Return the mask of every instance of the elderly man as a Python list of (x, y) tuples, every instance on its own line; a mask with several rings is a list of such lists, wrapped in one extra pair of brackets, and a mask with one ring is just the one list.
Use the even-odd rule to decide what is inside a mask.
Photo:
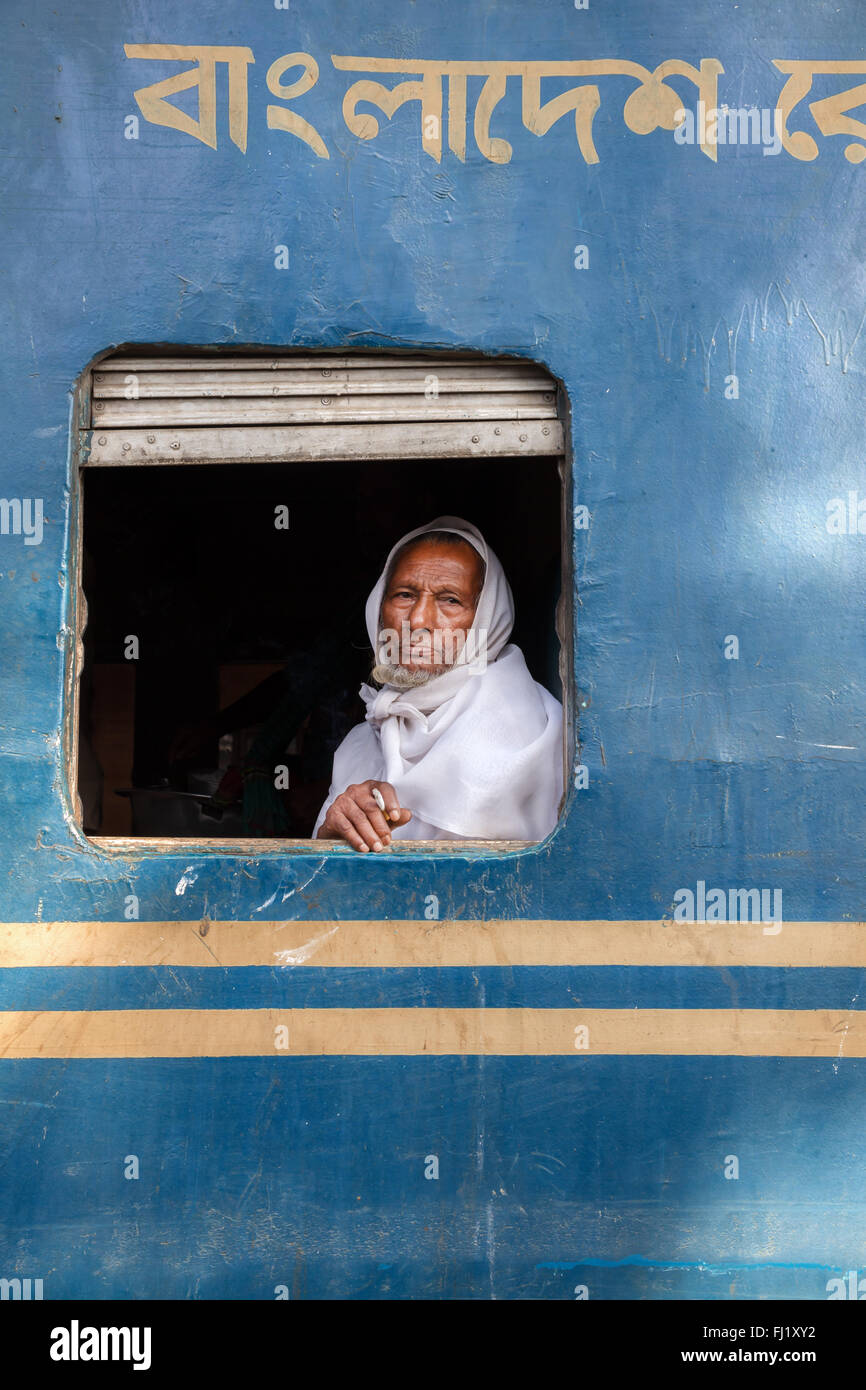
[(561, 704), (530, 675), (520, 648), (506, 642), (514, 622), (513, 596), (500, 563), (475, 527), (459, 518), (441, 517), (403, 537), (393, 548), (366, 605), (367, 629), (376, 659), (369, 683), (359, 689), (367, 709), (365, 721), (353, 728), (335, 751), (331, 789), (314, 827), (316, 838), (344, 840), (359, 852), (380, 851), (394, 839), (541, 839), (555, 827), (563, 786)]

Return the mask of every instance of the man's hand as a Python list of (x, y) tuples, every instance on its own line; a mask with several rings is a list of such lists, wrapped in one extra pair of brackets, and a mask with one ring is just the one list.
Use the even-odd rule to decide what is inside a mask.
[[(359, 784), (352, 784), (336, 798), (329, 808), (324, 821), (318, 831), (317, 838), (344, 839), (354, 848), (362, 852), (379, 851), (391, 843), (391, 826), (407, 824), (413, 813), (401, 807), (395, 789), (387, 782), (372, 779)], [(385, 804), (385, 812), (381, 811), (373, 795), (373, 788), (378, 789)]]

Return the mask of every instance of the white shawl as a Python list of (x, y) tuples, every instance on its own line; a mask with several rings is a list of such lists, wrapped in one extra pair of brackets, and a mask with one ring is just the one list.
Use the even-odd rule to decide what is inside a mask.
[[(396, 552), (410, 540), (431, 531), (449, 531), (467, 539), (485, 560), (486, 574), (472, 626), (477, 642), (468, 642), (448, 671), (411, 690), (362, 685), (359, 692), (366, 705), (366, 720), (352, 729), (335, 752), (331, 788), (314, 827), (315, 836), (333, 800), (353, 783), (374, 779), (390, 782), (413, 819), (391, 831), (393, 839), (463, 838), (541, 840), (555, 827), (563, 786), (562, 708), (559, 702), (531, 676), (519, 647), (506, 643), (515, 619), (512, 594), (500, 562), (474, 526), (459, 518), (442, 516), (402, 537), (390, 551), (381, 576), (366, 603), (366, 624), (373, 652), (379, 653), (380, 611), (389, 567)], [(480, 638), (486, 631), (486, 651)]]

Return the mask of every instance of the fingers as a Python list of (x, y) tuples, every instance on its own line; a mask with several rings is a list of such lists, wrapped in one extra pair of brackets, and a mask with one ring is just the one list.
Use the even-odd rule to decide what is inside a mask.
[[(390, 827), (386, 816), (383, 812), (374, 796), (373, 788), (368, 784), (363, 784), (354, 790), (354, 801), (364, 814), (375, 832), (376, 839), (385, 844), (390, 843)], [(381, 846), (373, 844), (374, 849)]]
[(355, 848), (363, 851), (372, 850), (379, 853), (390, 840), (390, 831), (382, 813), (378, 810), (367, 786), (349, 787), (334, 803), (331, 809), (334, 814), (333, 819), (343, 835)]
[(378, 789), (384, 801), (386, 811), (392, 824), (398, 824), (405, 823), (404, 813), (397, 794), (393, 786), (386, 782), (376, 782), (375, 785)]
[[(392, 826), (406, 824), (411, 817), (411, 812), (401, 807), (393, 786), (384, 782), (369, 781), (365, 783), (350, 786), (332, 803), (320, 833), (331, 831), (361, 852), (379, 852), (390, 845)], [(375, 787), (385, 804), (384, 813), (374, 795)]]
[(336, 802), (331, 807), (328, 817), (328, 828), (333, 830), (335, 836), (343, 839), (357, 851), (365, 853), (369, 851), (370, 847), (352, 821), (348, 813), (338, 808)]
[(375, 851), (379, 851), (390, 843), (390, 830), (386, 817), (382, 812), (372, 794), (373, 783), (367, 782), (362, 784), (348, 788), (346, 795), (350, 797), (360, 815), (360, 819), (352, 814), (351, 809), (345, 808), (347, 813), (369, 846)]

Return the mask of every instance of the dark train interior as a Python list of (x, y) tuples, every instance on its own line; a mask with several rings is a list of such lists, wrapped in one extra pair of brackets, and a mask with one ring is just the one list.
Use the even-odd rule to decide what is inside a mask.
[(555, 615), (561, 584), (561, 486), (555, 458), (496, 459), (93, 468), (83, 473), (83, 585), (87, 606), (79, 722), (79, 785), (86, 832), (101, 836), (148, 835), (185, 838), (271, 836), (308, 837), (329, 788), (332, 751), (365, 711), (357, 689), (369, 674), (371, 657), (364, 619), (364, 603), (398, 537), (442, 514), (462, 516), (476, 525), (499, 556), (515, 595), (516, 621), (511, 640), (521, 647), (534, 677), (561, 699)]

